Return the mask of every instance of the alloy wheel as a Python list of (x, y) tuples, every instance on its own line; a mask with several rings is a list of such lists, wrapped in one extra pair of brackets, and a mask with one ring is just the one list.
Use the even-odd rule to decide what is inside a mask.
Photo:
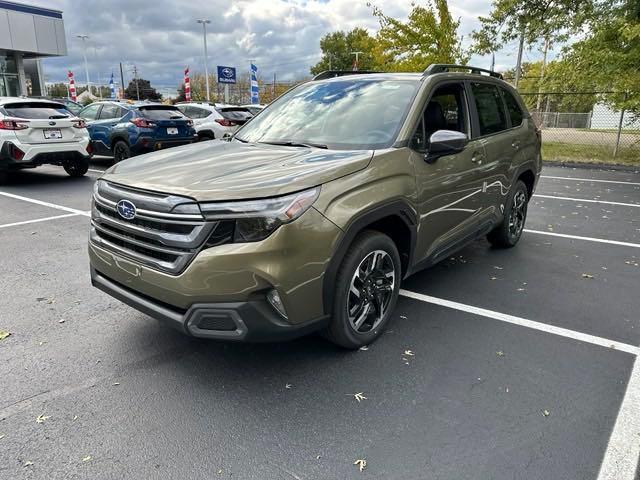
[(523, 230), (525, 221), (527, 206), (526, 193), (519, 189), (514, 196), (513, 203), (509, 217), (509, 235), (513, 238), (518, 238), (521, 234)]
[(392, 300), (395, 287), (396, 277), (395, 267), (392, 258), (385, 250), (375, 250), (364, 257), (356, 269), (351, 281), (347, 298), (347, 312), (350, 326), (358, 333), (366, 333), (376, 329), (383, 319)]

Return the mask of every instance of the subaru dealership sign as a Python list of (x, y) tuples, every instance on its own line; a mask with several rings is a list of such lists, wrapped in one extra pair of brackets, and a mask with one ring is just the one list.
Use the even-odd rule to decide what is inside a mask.
[(217, 66), (217, 71), (218, 83), (236, 84), (236, 68), (234, 67), (221, 66)]

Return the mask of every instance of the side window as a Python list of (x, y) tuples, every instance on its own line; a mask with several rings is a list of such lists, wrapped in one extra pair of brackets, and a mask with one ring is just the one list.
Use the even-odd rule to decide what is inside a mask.
[(522, 110), (520, 106), (514, 97), (511, 92), (510, 92), (505, 89), (501, 89), (507, 108), (508, 113), (510, 118), (512, 127), (516, 127), (521, 125), (523, 120), (523, 114)]
[(468, 134), (467, 110), (465, 101), (464, 88), (462, 84), (452, 83), (437, 88), (429, 100), (420, 123), (412, 140), (412, 148), (421, 151), (425, 150), (430, 137), (436, 130), (451, 130), (463, 133)]
[(478, 115), (481, 136), (496, 133), (506, 129), (507, 127), (506, 115), (504, 109), (503, 102), (497, 87), (493, 85), (481, 83), (472, 83), (471, 86)]
[(192, 119), (193, 118), (198, 118), (196, 119), (206, 118), (209, 114), (210, 112), (204, 109), (196, 107), (192, 107), (190, 108), (194, 111), (189, 113), (193, 113)]
[(98, 112), (101, 106), (101, 104), (91, 104), (83, 109), (79, 114), (80, 117), (87, 120), (95, 120), (98, 114)]
[(120, 107), (116, 105), (110, 104), (104, 104), (99, 116), (99, 119), (103, 120), (104, 119), (114, 119), (119, 118), (122, 116), (120, 111)]

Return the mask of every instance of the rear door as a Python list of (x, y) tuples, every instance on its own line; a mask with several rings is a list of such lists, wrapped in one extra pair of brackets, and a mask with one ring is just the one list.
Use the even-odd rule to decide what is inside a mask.
[(26, 120), (28, 128), (14, 131), (19, 141), (26, 144), (44, 144), (74, 142), (83, 139), (82, 130), (73, 126), (75, 117), (64, 105), (55, 103), (34, 101), (24, 101), (5, 104), (4, 109), (8, 117)]
[(152, 105), (148, 106), (143, 106), (139, 107), (140, 115), (154, 124), (153, 131), (154, 138), (158, 140), (168, 140), (183, 139), (186, 137), (192, 138), (193, 134), (192, 127), (192, 121), (187, 117), (175, 106), (159, 105)]
[(514, 157), (517, 153), (517, 134), (510, 130), (510, 123), (499, 87), (495, 83), (474, 81), (469, 82), (472, 100), (471, 105), (474, 115), (474, 136), (485, 148), (485, 157), (481, 163), (484, 174), (483, 189), (485, 193), (486, 206), (492, 210), (498, 217), (501, 213), (496, 211), (503, 205), (510, 187), (508, 173), (513, 163)]
[(94, 148), (96, 148), (103, 152), (110, 151), (111, 147), (110, 139), (112, 130), (119, 122), (124, 113), (122, 108), (119, 105), (110, 103), (105, 103), (100, 110), (97, 118), (91, 124), (91, 137), (94, 142)]

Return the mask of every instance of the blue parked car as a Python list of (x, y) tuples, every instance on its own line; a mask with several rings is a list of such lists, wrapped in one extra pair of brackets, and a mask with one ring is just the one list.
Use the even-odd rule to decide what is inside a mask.
[(78, 116), (86, 120), (94, 155), (106, 155), (114, 157), (115, 162), (143, 153), (179, 145), (195, 142), (198, 138), (193, 126), (193, 121), (187, 117), (175, 106), (146, 102), (130, 103), (111, 101), (102, 101), (90, 104), (81, 110)]

